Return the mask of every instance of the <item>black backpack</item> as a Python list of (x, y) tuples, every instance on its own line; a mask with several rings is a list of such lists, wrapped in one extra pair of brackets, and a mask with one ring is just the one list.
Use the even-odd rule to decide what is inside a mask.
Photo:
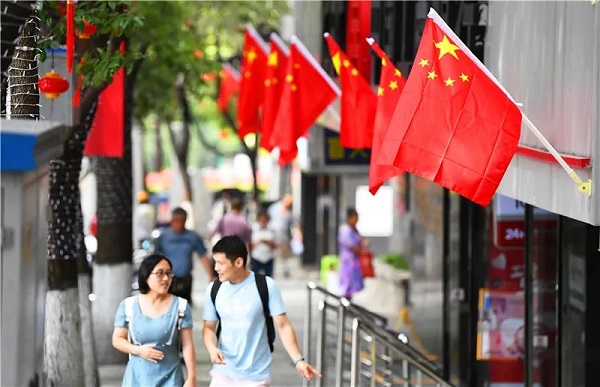
[[(267, 329), (267, 333), (270, 350), (272, 352), (274, 351), (275, 331), (273, 319), (270, 313), (269, 304), (269, 294), (265, 276), (262, 274), (255, 274), (255, 281), (260, 296)], [(211, 299), (216, 310), (216, 297), (219, 289), (222, 283), (216, 278), (211, 289)], [(220, 317), (217, 311), (218, 323), (216, 333), (217, 339), (219, 338), (221, 330)]]

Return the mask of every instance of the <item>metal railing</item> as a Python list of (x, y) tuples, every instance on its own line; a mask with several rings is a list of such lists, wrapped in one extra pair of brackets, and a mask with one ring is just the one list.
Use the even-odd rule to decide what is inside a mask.
[[(309, 282), (304, 325), (304, 354), (321, 372), (323, 377), (315, 380), (315, 386), (337, 387), (386, 386), (420, 387), (425, 386), (452, 386), (442, 378), (439, 367), (430, 361), (422, 354), (410, 345), (404, 335), (399, 335), (388, 329), (386, 318), (353, 304), (345, 298), (336, 296), (314, 282)], [(314, 316), (314, 300), (313, 293), (318, 295), (317, 305), (318, 315)], [(313, 349), (313, 330), (316, 330), (316, 345)], [(304, 379), (303, 386), (308, 386), (308, 382)], [(315, 316), (317, 324), (313, 326)]]

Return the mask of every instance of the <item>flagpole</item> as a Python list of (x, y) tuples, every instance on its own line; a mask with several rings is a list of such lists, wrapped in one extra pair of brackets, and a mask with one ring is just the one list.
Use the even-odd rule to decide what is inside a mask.
[(526, 115), (522, 113), (523, 119), (526, 125), (530, 130), (544, 146), (552, 155), (569, 176), (578, 186), (580, 192), (591, 196), (591, 178), (587, 182), (583, 182), (577, 174), (566, 162), (555, 149), (542, 134), (532, 122)]

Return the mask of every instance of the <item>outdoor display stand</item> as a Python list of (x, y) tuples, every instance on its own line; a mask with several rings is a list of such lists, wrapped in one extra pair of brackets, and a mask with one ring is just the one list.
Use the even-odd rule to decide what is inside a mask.
[(0, 199), (1, 231), (0, 292), (1, 305), (0, 326), (2, 347), (0, 355), (0, 386), (36, 385), (42, 381), (46, 282), (46, 258), (48, 199), (48, 161), (63, 154), (63, 125), (53, 121), (9, 120), (1, 119), (0, 126), (1, 162), (1, 192)]

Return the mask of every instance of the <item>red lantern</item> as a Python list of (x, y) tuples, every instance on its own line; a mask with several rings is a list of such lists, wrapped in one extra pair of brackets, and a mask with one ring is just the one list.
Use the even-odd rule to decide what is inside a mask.
[(52, 71), (47, 73), (39, 79), (38, 84), (39, 90), (45, 94), (46, 98), (51, 99), (57, 98), (69, 88), (69, 82), (65, 79), (58, 73)]
[(88, 39), (97, 32), (97, 28), (95, 25), (84, 20), (84, 26), (83, 31), (76, 30), (76, 34), (79, 38), (80, 39)]

